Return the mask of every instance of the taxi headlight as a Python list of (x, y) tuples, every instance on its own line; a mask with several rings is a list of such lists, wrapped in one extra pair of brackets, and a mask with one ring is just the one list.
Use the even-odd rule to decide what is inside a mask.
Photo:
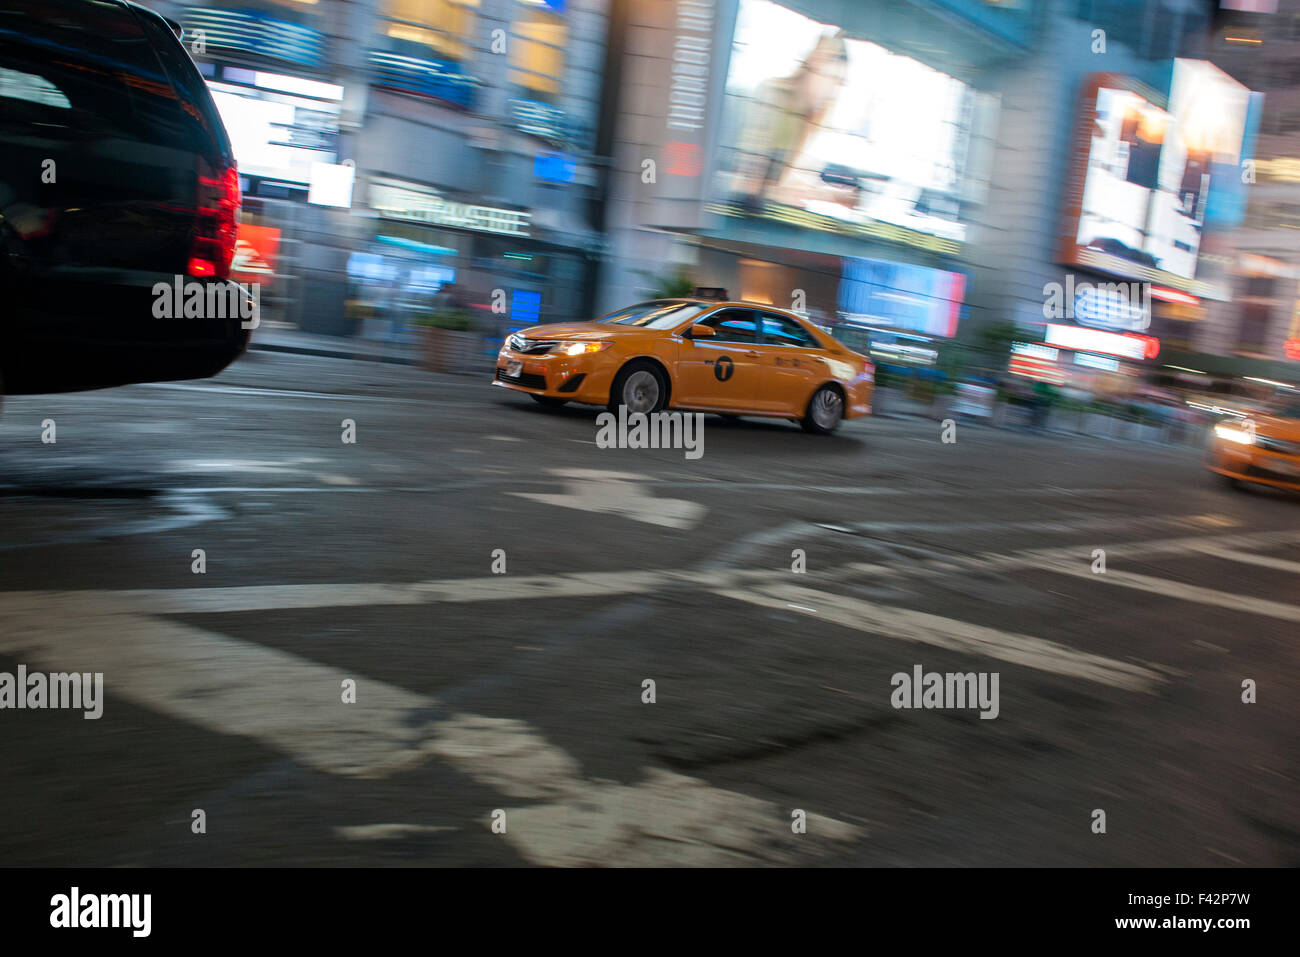
[(1253, 445), (1255, 441), (1254, 433), (1252, 429), (1241, 428), (1235, 425), (1219, 424), (1214, 427), (1215, 435), (1223, 440), (1243, 445)]
[(558, 353), (569, 356), (576, 356), (601, 352), (612, 344), (607, 341), (602, 342), (596, 341), (567, 341), (562, 343), (558, 349)]

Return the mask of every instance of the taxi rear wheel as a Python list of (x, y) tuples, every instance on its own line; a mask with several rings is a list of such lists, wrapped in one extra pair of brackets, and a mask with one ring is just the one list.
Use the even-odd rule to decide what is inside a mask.
[(566, 405), (569, 400), (553, 397), (531, 394), (531, 398), (542, 407), (550, 409), (557, 409)]
[(620, 370), (612, 386), (608, 409), (616, 414), (620, 406), (626, 406), (629, 413), (650, 413), (660, 411), (666, 404), (668, 396), (668, 383), (662, 371), (653, 363), (643, 360), (629, 362)]
[(837, 388), (830, 385), (824, 385), (814, 393), (809, 403), (806, 415), (801, 421), (801, 425), (806, 432), (823, 435), (833, 433), (842, 420), (844, 411), (844, 398)]

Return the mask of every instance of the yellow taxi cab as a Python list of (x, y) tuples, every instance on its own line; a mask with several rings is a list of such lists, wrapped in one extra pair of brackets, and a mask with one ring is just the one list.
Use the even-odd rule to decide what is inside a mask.
[(539, 325), (511, 334), (500, 351), (493, 384), (529, 394), (543, 406), (560, 406), (569, 401), (606, 406), (613, 412), (624, 405), (629, 413), (650, 413), (668, 409), (783, 418), (800, 422), (807, 431), (823, 435), (835, 431), (842, 419), (871, 415), (875, 367), (870, 359), (847, 348), (817, 326), (793, 313), (762, 304), (694, 297), (639, 302), (595, 321)]
[(1221, 422), (1214, 427), (1207, 465), (1210, 470), (1224, 477), (1234, 487), (1241, 481), (1300, 491), (1300, 403), (1290, 403), (1267, 413), (1253, 413), (1241, 418)]

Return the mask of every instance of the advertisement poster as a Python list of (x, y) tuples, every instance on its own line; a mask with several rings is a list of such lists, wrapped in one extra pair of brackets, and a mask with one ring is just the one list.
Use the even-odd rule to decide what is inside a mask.
[(769, 216), (773, 207), (795, 213), (812, 213), (848, 224), (881, 222), (956, 241), (965, 240), (965, 226), (958, 220), (958, 195), (969, 132), (962, 120), (969, 111), (971, 91), (962, 81), (871, 42), (846, 38), (842, 32), (770, 0), (742, 0), (728, 74), (723, 145), (727, 152), (720, 172), (720, 198)]
[(1251, 92), (1212, 65), (1201, 61), (1177, 60), (1168, 109), (1158, 103), (1158, 95), (1121, 76), (1097, 75), (1085, 93), (1080, 150), (1076, 160), (1082, 167), (1082, 192), (1066, 215), (1062, 261), (1128, 277), (1164, 282), (1178, 289), (1207, 294), (1194, 283), (1213, 183), (1228, 189), (1227, 179), (1239, 179)]
[(281, 231), (277, 228), (239, 223), (234, 260), (232, 266), (232, 275), (238, 282), (255, 282), (265, 286), (271, 285), (275, 275)]

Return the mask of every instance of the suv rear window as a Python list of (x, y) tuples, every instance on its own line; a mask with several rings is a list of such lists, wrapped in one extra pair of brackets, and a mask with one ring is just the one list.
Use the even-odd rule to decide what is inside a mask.
[[(207, 93), (185, 88), (200, 78), (166, 25), (113, 0), (6, 0), (0, 11), (0, 127), (15, 132), (33, 132), (66, 139), (120, 137), (210, 154), (229, 152), (221, 125), (213, 126)], [(165, 70), (159, 56), (172, 61)]]

